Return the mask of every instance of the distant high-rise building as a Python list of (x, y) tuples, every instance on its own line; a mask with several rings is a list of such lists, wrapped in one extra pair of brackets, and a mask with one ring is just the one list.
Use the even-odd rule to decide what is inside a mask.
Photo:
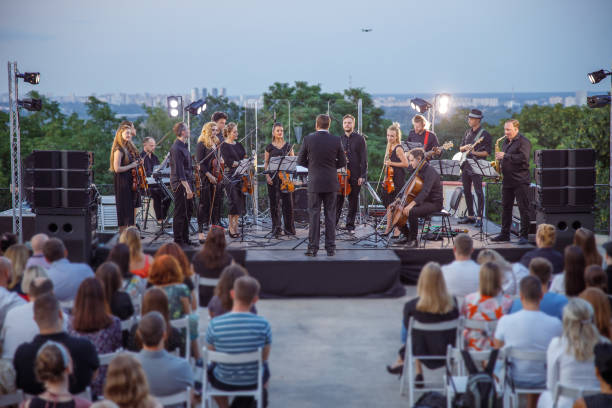
[(573, 96), (566, 96), (564, 99), (564, 105), (565, 107), (572, 106), (576, 105), (576, 98)]
[(215, 86), (213, 89), (212, 87), (212, 96), (216, 98), (217, 96), (218, 98), (218, 90)]
[(206, 98), (208, 96), (208, 92), (206, 87), (203, 87), (201, 90), (201, 94), (202, 98)]
[(576, 97), (575, 95), (577, 105), (582, 106), (586, 104), (587, 102), (587, 92), (583, 90), (579, 90), (581, 91), (576, 91)]
[(191, 101), (195, 101), (199, 99), (199, 89), (197, 88), (192, 88), (191, 91)]
[(225, 87), (221, 88), (220, 96), (227, 97), (227, 91)]
[(554, 105), (563, 103), (563, 98), (560, 96), (551, 96), (553, 97), (549, 97), (549, 103), (550, 105)]

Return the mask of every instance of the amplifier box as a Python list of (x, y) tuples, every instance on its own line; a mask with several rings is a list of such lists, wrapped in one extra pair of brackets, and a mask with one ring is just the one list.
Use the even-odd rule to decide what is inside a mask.
[(61, 150), (57, 151), (35, 150), (25, 158), (25, 167), (33, 169), (78, 169), (85, 170), (92, 167), (94, 158), (92, 152), (82, 151), (67, 151)]
[(571, 168), (567, 168), (534, 168), (534, 174), (535, 180), (538, 185), (545, 188), (550, 187), (563, 187), (567, 186), (574, 187), (592, 187), (595, 183), (595, 167)]
[(47, 188), (68, 188), (87, 189), (93, 182), (93, 170), (87, 170), (55, 169), (26, 169), (24, 183), (26, 187)]
[(81, 208), (88, 207), (95, 201), (97, 192), (94, 188), (80, 189), (58, 188), (29, 188), (25, 190), (27, 199), (33, 208), (37, 209), (41, 207), (64, 208)]
[(536, 167), (541, 168), (562, 168), (568, 166), (568, 150), (536, 150), (534, 153), (534, 160)]

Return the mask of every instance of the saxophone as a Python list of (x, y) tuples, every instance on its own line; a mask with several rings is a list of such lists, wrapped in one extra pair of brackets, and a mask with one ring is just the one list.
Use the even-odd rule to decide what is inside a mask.
[[(491, 165), (499, 175), (499, 179), (503, 178), (502, 177), (501, 169), (501, 165), (500, 161), (496, 159), (495, 161), (490, 162)], [(504, 135), (496, 140), (495, 147), (495, 153), (497, 153), (501, 151), (500, 147), (500, 143), (507, 137)]]

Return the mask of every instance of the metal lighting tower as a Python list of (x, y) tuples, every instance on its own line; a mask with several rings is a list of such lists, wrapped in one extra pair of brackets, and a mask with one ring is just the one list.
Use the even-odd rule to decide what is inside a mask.
[(19, 109), (18, 108), (18, 78), (17, 61), (11, 63), (9, 60), (8, 65), (9, 112), (10, 127), (11, 159), (11, 189), (12, 199), (13, 233), (17, 235), (19, 243), (23, 243), (22, 219), (21, 157), (20, 144)]

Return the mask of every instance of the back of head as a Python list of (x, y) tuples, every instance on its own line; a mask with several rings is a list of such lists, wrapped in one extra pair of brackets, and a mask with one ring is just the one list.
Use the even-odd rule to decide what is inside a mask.
[(260, 285), (258, 281), (254, 278), (250, 276), (243, 276), (235, 280), (233, 288), (234, 292), (234, 299), (244, 305), (250, 305), (255, 299), (259, 295)]
[(556, 240), (556, 234), (555, 227), (550, 224), (540, 224), (537, 228), (536, 234), (536, 238), (539, 248), (545, 248), (554, 247)]
[(492, 262), (486, 262), (481, 265), (479, 276), (479, 291), (482, 296), (489, 296), (493, 297), (497, 296), (500, 292), (502, 288), (502, 275), (500, 267), (496, 263)]
[(29, 296), (35, 299), (45, 294), (49, 293), (53, 293), (54, 287), (52, 282), (49, 278), (43, 277), (38, 277), (31, 282), (29, 286)]
[(608, 343), (600, 343), (595, 346), (594, 350), (595, 360), (595, 365), (600, 376), (608, 385), (612, 387), (612, 344)]
[(581, 248), (575, 245), (569, 245), (565, 248), (564, 255), (564, 272), (565, 294), (570, 297), (579, 295), (585, 289), (584, 275), (585, 267), (586, 267), (584, 254)]
[(212, 226), (207, 235), (205, 243), (201, 250), (202, 255), (207, 268), (213, 269), (220, 268), (224, 259), (226, 245), (225, 232), (222, 227)]
[(130, 249), (126, 244), (122, 243), (117, 243), (111, 250), (108, 256), (107, 261), (111, 261), (115, 263), (119, 267), (121, 274), (124, 279), (127, 279), (131, 277), (130, 268)]
[(598, 329), (600, 334), (605, 337), (610, 338), (612, 334), (611, 326), (612, 312), (608, 296), (600, 289), (595, 287), (587, 288), (580, 294), (579, 298), (586, 300), (593, 307), (595, 324)]
[(585, 257), (586, 265), (593, 265), (591, 264), (601, 265), (603, 260), (597, 249), (595, 235), (591, 230), (582, 227), (575, 231), (574, 237), (573, 244), (579, 246), (582, 250)]
[(142, 317), (137, 329), (139, 337), (144, 345), (148, 347), (154, 347), (160, 344), (166, 330), (166, 323), (162, 314), (156, 311), (151, 311)]
[(596, 287), (600, 289), (604, 292), (608, 292), (608, 279), (607, 275), (603, 269), (600, 265), (590, 265), (585, 269), (584, 278), (586, 287)]
[(329, 116), (325, 114), (318, 114), (316, 118), (316, 128), (322, 130), (328, 130), (330, 126), (331, 121)]
[(528, 302), (533, 303), (539, 303), (542, 297), (542, 284), (540, 279), (535, 276), (530, 275), (523, 278), (520, 282), (520, 293), (522, 297)]
[(155, 311), (159, 312), (164, 318), (169, 323), (169, 305), (168, 298), (166, 294), (161, 288), (152, 287), (147, 289), (143, 296), (142, 303), (141, 312), (143, 316), (150, 312)]
[(49, 238), (43, 246), (43, 254), (45, 258), (48, 262), (54, 262), (61, 259), (65, 257), (66, 249), (63, 243), (60, 239), (56, 238)]
[(471, 237), (467, 234), (461, 233), (456, 236), (454, 240), (454, 246), (456, 254), (460, 256), (470, 256), (472, 252), (473, 248), (473, 241)]
[(248, 275), (247, 269), (238, 264), (231, 264), (223, 269), (216, 287), (215, 288), (215, 294), (220, 300), (223, 308), (228, 311), (232, 309), (233, 303), (230, 295), (230, 291), (233, 287), (236, 280), (241, 277)]
[(70, 365), (70, 360), (69, 353), (63, 344), (52, 341), (46, 341), (38, 351), (36, 357), (34, 371), (37, 380), (42, 383), (57, 383), (63, 381), (65, 375), (67, 375), (67, 369)]
[(594, 317), (594, 312), (592, 306), (586, 301), (582, 299), (574, 297), (570, 298), (563, 310), (563, 335), (568, 341), (568, 352), (573, 355), (577, 361), (585, 361), (589, 359), (593, 356), (593, 348), (599, 341), (599, 333), (593, 321)]
[(31, 241), (32, 250), (36, 253), (42, 253), (45, 242), (49, 239), (48, 235), (43, 233), (39, 233), (32, 236)]
[(435, 262), (428, 262), (422, 269), (420, 273), (417, 285), (417, 295), (419, 298), (416, 308), (420, 311), (431, 313), (441, 314), (449, 312), (453, 306), (452, 299), (447, 290), (444, 277), (441, 268), (439, 264)]
[(134, 357), (128, 354), (120, 354), (112, 360), (108, 367), (104, 392), (105, 398), (113, 401), (121, 408), (139, 408), (144, 407), (149, 395), (149, 388), (146, 376), (142, 367), (138, 360)]
[(73, 312), (72, 325), (75, 331), (83, 333), (96, 332), (109, 326), (112, 322), (109, 307), (105, 299), (104, 291), (101, 282), (93, 276), (82, 281), (79, 287), (75, 298)]
[(17, 237), (14, 233), (4, 232), (0, 237), (0, 255), (1, 255), (11, 246), (17, 243), (18, 241)]
[(0, 279), (5, 279), (10, 280), (10, 279), (12, 272), (12, 268), (11, 261), (7, 258), (4, 256), (0, 256)]
[(184, 278), (182, 272), (181, 267), (177, 260), (172, 255), (159, 255), (154, 260), (149, 271), (149, 282), (154, 285), (160, 285), (178, 283), (182, 283)]
[(141, 259), (142, 245), (140, 237), (140, 231), (135, 227), (129, 227), (120, 234), (119, 242), (125, 244), (129, 247), (130, 253), (130, 257), (131, 261), (136, 261)]
[(487, 262), (494, 262), (500, 267), (502, 271), (511, 270), (512, 266), (500, 253), (492, 249), (486, 248), (479, 251), (477, 258), (477, 263), (481, 265)]
[(114, 294), (120, 289), (121, 285), (121, 275), (118, 265), (111, 261), (107, 261), (103, 263), (96, 269), (95, 276), (102, 284), (106, 301), (109, 305), (112, 301)]
[(155, 253), (155, 258), (161, 255), (169, 255), (175, 258), (178, 262), (181, 268), (181, 272), (184, 277), (188, 277), (193, 274), (190, 263), (182, 248), (177, 244), (173, 242), (163, 244)]
[(419, 161), (423, 159), (425, 157), (425, 153), (423, 149), (421, 148), (414, 148), (409, 151), (409, 155), (410, 155), (415, 159)]
[(42, 267), (38, 265), (32, 265), (25, 270), (22, 280), (21, 286), (21, 290), (26, 294), (31, 295), (30, 291), (30, 287), (33, 281), (37, 278), (48, 277), (46, 270)]
[(536, 276), (540, 280), (542, 284), (548, 285), (550, 281), (552, 275), (553, 269), (552, 263), (548, 259), (541, 257), (535, 257), (530, 261), (529, 266), (529, 270), (531, 275)]
[(33, 305), (34, 315), (34, 319), (41, 330), (45, 329), (48, 330), (58, 327), (59, 319), (60, 306), (59, 302), (53, 293), (47, 293), (36, 298)]
[(23, 276), (27, 262), (30, 256), (30, 250), (26, 245), (22, 244), (14, 244), (6, 250), (4, 256), (8, 258), (11, 262), (12, 268), (12, 274), (11, 281), (9, 284), (9, 288), (14, 288), (18, 284), (19, 284)]

